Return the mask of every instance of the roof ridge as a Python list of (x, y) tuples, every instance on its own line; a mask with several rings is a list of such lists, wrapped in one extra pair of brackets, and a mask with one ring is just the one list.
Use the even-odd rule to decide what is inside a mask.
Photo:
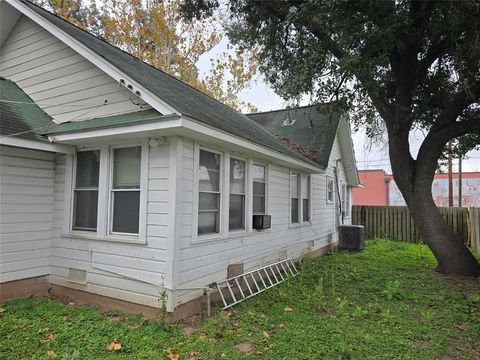
[(262, 114), (264, 114), (278, 112), (290, 110), (297, 110), (307, 108), (311, 108), (321, 106), (326, 106), (336, 104), (334, 103), (336, 102), (332, 101), (330, 102), (322, 103), (318, 103), (307, 105), (295, 107), (290, 107), (292, 108), (287, 107), (282, 109), (278, 109), (266, 111), (256, 112), (246, 113), (243, 115), (248, 116)]

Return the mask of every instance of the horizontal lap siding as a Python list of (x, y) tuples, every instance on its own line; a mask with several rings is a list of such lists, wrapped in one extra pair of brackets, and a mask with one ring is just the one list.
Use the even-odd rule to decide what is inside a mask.
[(15, 82), (36, 102), (41, 106), (44, 111), (60, 122), (106, 116), (142, 110), (130, 101), (130, 93), (126, 90), (121, 89), (119, 84), (92, 64), (42, 28), (23, 16), (12, 31), (9, 37), (2, 46), (0, 57), (0, 67), (2, 76)]
[[(192, 200), (194, 196), (191, 184), (194, 178), (193, 159), (194, 150), (193, 141), (185, 140), (184, 144), (182, 180), (182, 197), (180, 245), (179, 288), (199, 288), (226, 278), (228, 264), (243, 263), (245, 271), (282, 259), (285, 255), (285, 250), (288, 257), (297, 257), (316, 249), (322, 248), (328, 244), (328, 235), (332, 233), (333, 241), (336, 241), (334, 206), (326, 203), (326, 181), (325, 174), (318, 174), (312, 175), (312, 226), (290, 227), (289, 190), (289, 169), (272, 164), (270, 165), (269, 186), (269, 195), (270, 213), (272, 217), (272, 226), (270, 230), (230, 238), (223, 240), (215, 240), (205, 243), (192, 244), (192, 221), (193, 215)], [(177, 295), (177, 304), (185, 302), (202, 295), (203, 291), (180, 290)], [(329, 166), (326, 172), (333, 178), (333, 169), (336, 159), (341, 158), (340, 146), (336, 138), (334, 145)], [(345, 180), (343, 168), (339, 165), (339, 179)], [(313, 239), (313, 248), (309, 247)]]
[[(168, 166), (168, 145), (164, 145), (154, 149), (149, 149), (149, 172), (147, 214), (147, 245), (89, 240), (62, 236), (62, 229), (64, 209), (65, 156), (57, 156), (57, 170), (55, 184), (55, 220), (54, 237), (52, 243), (51, 274), (51, 282), (55, 284), (154, 307), (159, 307), (158, 299), (166, 273), (166, 238), (168, 226), (166, 219), (168, 212), (168, 196), (159, 195), (167, 192)], [(68, 268), (87, 270), (87, 284), (82, 284), (68, 281)]]
[(4, 282), (45, 275), (49, 274), (49, 263), (52, 232), (55, 155), (51, 153), (12, 147), (0, 146), (0, 282)]

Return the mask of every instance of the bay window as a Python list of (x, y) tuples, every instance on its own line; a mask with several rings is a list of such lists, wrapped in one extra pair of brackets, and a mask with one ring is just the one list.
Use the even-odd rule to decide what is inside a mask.
[(292, 173), (290, 176), (290, 186), (291, 208), (291, 223), (299, 223), (299, 183), (298, 174)]
[(198, 235), (209, 234), (220, 233), (220, 207), (221, 195), (220, 184), (221, 158), (220, 154), (215, 153), (200, 149), (199, 154), (199, 166), (198, 170), (199, 188), (198, 217)]
[(90, 150), (77, 152), (76, 159), (76, 163), (73, 212), (73, 230), (93, 231), (97, 231), (97, 218), (99, 183), (99, 176), (100, 154), (100, 150)]
[(253, 214), (266, 214), (266, 170), (265, 166), (253, 164)]
[(302, 200), (303, 222), (307, 222), (310, 221), (310, 184), (311, 180), (310, 175), (304, 175), (306, 176), (302, 176), (302, 187), (301, 185)]
[(119, 148), (113, 149), (113, 161), (111, 193), (111, 233), (139, 234), (140, 189), (141, 146), (135, 146), (137, 147)]
[(245, 184), (246, 178), (245, 174), (246, 166), (245, 161), (231, 158), (230, 163), (230, 173), (229, 218), (229, 230), (245, 230), (245, 196), (246, 188)]

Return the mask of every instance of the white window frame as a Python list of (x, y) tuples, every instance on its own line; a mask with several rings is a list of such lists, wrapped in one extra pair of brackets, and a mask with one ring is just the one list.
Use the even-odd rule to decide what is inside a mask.
[[(249, 228), (249, 223), (248, 219), (249, 215), (249, 208), (248, 204), (249, 200), (249, 189), (248, 185), (250, 169), (248, 159), (243, 157), (232, 154), (226, 153), (224, 162), (225, 166), (225, 180), (226, 188), (228, 188), (228, 193), (225, 194), (227, 204), (226, 208), (226, 231), (230, 234), (239, 234), (246, 233)], [(230, 187), (230, 166), (232, 158), (238, 160), (245, 162), (244, 187), (244, 229), (237, 229), (231, 230), (229, 229), (230, 213), (230, 194), (231, 196)], [(242, 195), (240, 194), (234, 193), (233, 195)]]
[(345, 193), (346, 197), (345, 202), (345, 218), (350, 218), (351, 214), (351, 187), (345, 184)]
[[(335, 193), (334, 185), (334, 181), (332, 177), (328, 175), (326, 175), (326, 203), (328, 204), (332, 204), (334, 203)], [(332, 192), (331, 190), (332, 199), (329, 199), (329, 185), (330, 181), (332, 185)]]
[[(312, 202), (313, 204), (312, 197), (312, 175), (310, 174), (302, 174), (301, 177), (302, 180), (305, 179), (308, 187), (307, 190), (308, 197), (307, 199), (309, 200), (308, 207), (308, 218), (310, 218), (306, 221), (303, 220), (304, 216), (303, 211), (303, 201), (305, 198), (303, 197), (303, 193), (300, 194), (301, 199), (302, 217), (302, 224), (311, 224), (312, 222)], [(300, 185), (300, 190), (303, 190), (302, 186), (303, 182)], [(310, 177), (310, 181), (306, 180)]]
[[(291, 227), (301, 226), (303, 218), (301, 202), (301, 178), (302, 174), (301, 173), (296, 171), (290, 170), (289, 175), (289, 223)], [(297, 222), (292, 222), (292, 186), (291, 181), (292, 183), (292, 175), (296, 175), (297, 177), (297, 211), (298, 217)]]
[[(62, 231), (62, 236), (79, 239), (98, 240), (139, 244), (146, 244), (147, 211), (148, 195), (148, 160), (149, 156), (148, 139), (140, 142), (124, 143), (96, 146), (88, 146), (77, 150), (82, 151), (100, 150), (99, 181), (98, 197), (97, 220), (97, 231), (91, 231), (73, 230), (74, 192), (76, 177), (76, 154), (67, 155), (66, 161), (65, 182), (65, 194), (64, 198), (65, 208), (64, 213), (65, 219)], [(124, 147), (136, 147), (141, 146), (140, 185), (139, 233), (135, 234), (111, 233), (111, 194), (113, 163), (113, 149)]]
[(347, 192), (347, 188), (346, 184), (342, 181), (340, 181), (340, 197), (342, 214), (343, 218), (347, 218), (346, 203)]
[[(70, 185), (70, 192), (65, 194), (68, 199), (65, 203), (68, 210), (68, 217), (65, 218), (69, 220), (67, 224), (68, 228), (67, 233), (84, 234), (88, 236), (97, 235), (99, 227), (98, 216), (100, 208), (101, 180), (101, 147), (88, 147), (79, 149), (73, 155), (67, 155), (66, 164), (66, 169), (65, 171), (67, 175), (67, 169), (70, 162), (72, 169), (71, 174)], [(98, 198), (97, 207), (97, 225), (96, 230), (90, 230), (74, 229), (75, 203), (75, 199), (77, 167), (77, 153), (86, 151), (100, 151), (99, 172), (99, 184), (97, 189), (98, 193), (97, 198)], [(68, 161), (68, 157), (70, 157), (71, 161)], [(65, 179), (67, 185), (67, 176)], [(67, 186), (64, 187), (67, 189)]]
[[(192, 242), (203, 242), (222, 238), (226, 233), (225, 227), (228, 231), (228, 211), (224, 211), (229, 207), (229, 196), (225, 196), (225, 173), (226, 165), (228, 165), (228, 172), (229, 170), (229, 160), (228, 155), (222, 152), (199, 144), (200, 143), (194, 142), (194, 165), (193, 188), (193, 210), (192, 233)], [(198, 234), (199, 196), (199, 166), (200, 150), (202, 150), (220, 155), (219, 186), (220, 197), (219, 202), (219, 232), (211, 234)]]

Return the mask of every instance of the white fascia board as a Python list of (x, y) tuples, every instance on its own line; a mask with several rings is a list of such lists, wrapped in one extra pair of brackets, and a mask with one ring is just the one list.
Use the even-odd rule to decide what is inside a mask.
[(4, 0), (9, 4), (53, 35), (65, 44), (92, 63), (111, 77), (116, 81), (125, 80), (126, 84), (131, 84), (133, 87), (132, 91), (140, 91), (142, 99), (156, 110), (165, 115), (170, 114), (174, 114), (181, 115), (181, 113), (137, 82), (128, 76), (80, 42), (58, 28), (53, 24), (23, 4), (16, 0)]
[(51, 152), (59, 153), (72, 154), (75, 152), (75, 147), (67, 145), (59, 144), (55, 144), (38, 141), (25, 139), (22, 138), (10, 137), (9, 136), (0, 138), (0, 145), (12, 146), (16, 147), (25, 148), (44, 151)]
[(150, 122), (143, 124), (131, 125), (101, 129), (84, 131), (69, 133), (48, 136), (49, 140), (54, 143), (69, 142), (80, 140), (92, 139), (104, 137), (113, 137), (123, 135), (133, 135), (140, 133), (144, 133), (152, 131), (176, 128), (181, 127), (182, 123), (180, 118), (175, 118), (177, 119), (164, 120), (156, 122)]
[(313, 173), (322, 173), (326, 170), (319, 165), (318, 166), (299, 160), (266, 147), (244, 139), (226, 132), (223, 132), (201, 124), (196, 120), (192, 118), (183, 116), (182, 119), (182, 126), (187, 129), (227, 142), (252, 151), (260, 153), (272, 158), (277, 159), (294, 167), (294, 168), (303, 169)]
[(341, 115), (339, 127), (337, 134), (339, 137), (340, 142), (342, 151), (342, 160), (345, 170), (347, 176), (348, 184), (353, 187), (358, 187), (360, 183), (358, 176), (355, 156), (354, 152), (354, 148), (350, 126), (348, 119), (345, 115)]

